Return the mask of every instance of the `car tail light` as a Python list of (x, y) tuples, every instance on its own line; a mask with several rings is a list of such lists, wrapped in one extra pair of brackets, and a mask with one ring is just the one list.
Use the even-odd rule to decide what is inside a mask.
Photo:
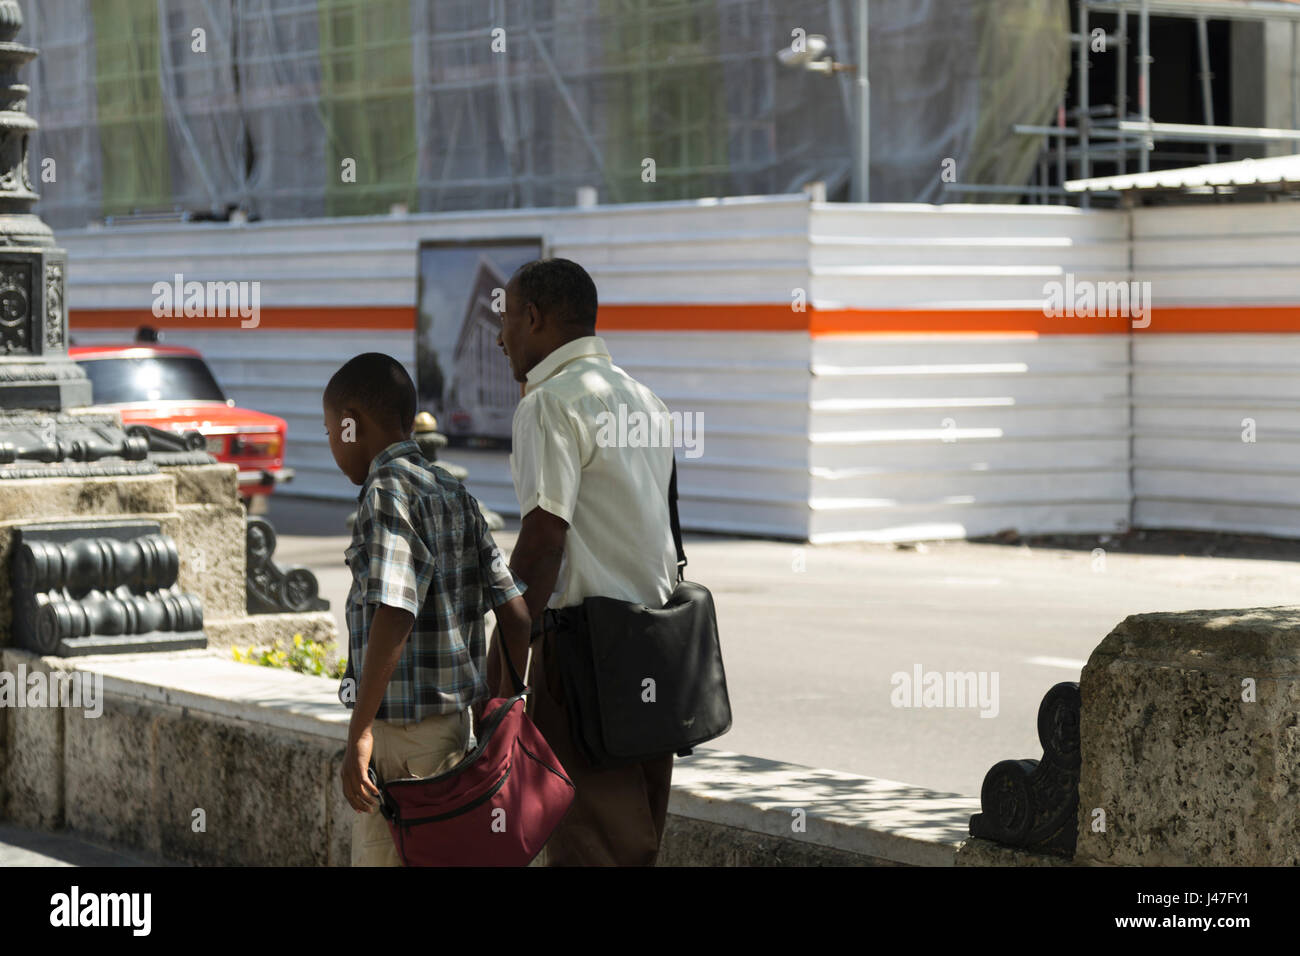
[(237, 435), (232, 438), (230, 448), (231, 454), (253, 457), (277, 457), (280, 453), (282, 445), (281, 437), (277, 434), (258, 434), (256, 435)]

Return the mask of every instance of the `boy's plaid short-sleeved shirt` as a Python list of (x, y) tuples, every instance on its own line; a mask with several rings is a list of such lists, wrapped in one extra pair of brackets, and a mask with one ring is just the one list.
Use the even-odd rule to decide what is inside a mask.
[(368, 634), (377, 604), (385, 604), (412, 612), (415, 621), (376, 717), (394, 723), (414, 723), (433, 715), (459, 712), (490, 693), (483, 673), (486, 656), (485, 613), (522, 593), (526, 586), (514, 577), (494, 542), (476, 501), (459, 481), (424, 458), (414, 439), (392, 444), (376, 456), (359, 493), (352, 543), (345, 556), (354, 578), (345, 609), (350, 641), (348, 667), (339, 691), (340, 701), (353, 708), (363, 668)]

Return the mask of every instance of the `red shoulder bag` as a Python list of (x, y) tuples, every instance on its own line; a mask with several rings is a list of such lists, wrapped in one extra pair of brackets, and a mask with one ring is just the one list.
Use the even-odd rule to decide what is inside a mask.
[(523, 685), (503, 641), (502, 647), (516, 692), (513, 697), (489, 699), (476, 707), (477, 745), (452, 769), (430, 777), (379, 782), (372, 763), (368, 774), (380, 792), (380, 809), (387, 821), (401, 859), (406, 866), (526, 866), (537, 856), (574, 801), (575, 786), (539, 730), (525, 712), (524, 697), (533, 690)]

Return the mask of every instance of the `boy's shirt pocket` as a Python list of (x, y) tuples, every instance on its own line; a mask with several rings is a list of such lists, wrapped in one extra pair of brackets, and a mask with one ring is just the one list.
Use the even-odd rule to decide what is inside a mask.
[(363, 545), (356, 542), (354, 545), (346, 549), (344, 559), (350, 570), (351, 582), (348, 598), (348, 604), (363, 604), (369, 565), (369, 557)]
[(435, 571), (435, 562), (429, 547), (417, 529), (420, 519), (409, 512), (406, 502), (373, 488), (362, 500), (355, 525), (354, 546), (347, 551), (354, 578), (360, 589), (362, 603), (383, 603), (406, 610), (418, 618)]
[(352, 545), (345, 550), (344, 557), (344, 561), (351, 570), (354, 582), (357, 578), (358, 567), (364, 568), (368, 563), (368, 559), (366, 555), (363, 543), (355, 540)]
[(349, 666), (357, 662), (363, 650), (362, 643), (362, 635), (365, 625), (365, 614), (364, 593), (368, 560), (364, 547), (359, 544), (355, 544), (345, 550), (344, 559), (350, 570), (351, 584), (346, 599), (344, 615), (348, 631), (348, 641), (350, 654)]
[(365, 568), (368, 563), (364, 548), (354, 537), (354, 544), (345, 550), (344, 561), (349, 568), (352, 580), (344, 608), (344, 617), (348, 632), (348, 650), (346, 668), (340, 685), (339, 700), (349, 707), (354, 707), (364, 650), (361, 638), (365, 623), (365, 610), (363, 598), (364, 576), (358, 584), (358, 568)]

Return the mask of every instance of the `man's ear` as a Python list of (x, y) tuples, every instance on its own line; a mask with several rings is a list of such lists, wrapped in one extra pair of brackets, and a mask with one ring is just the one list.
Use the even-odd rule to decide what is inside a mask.
[(527, 305), (527, 313), (529, 330), (534, 334), (540, 334), (545, 330), (546, 322), (545, 318), (535, 303), (529, 302)]

